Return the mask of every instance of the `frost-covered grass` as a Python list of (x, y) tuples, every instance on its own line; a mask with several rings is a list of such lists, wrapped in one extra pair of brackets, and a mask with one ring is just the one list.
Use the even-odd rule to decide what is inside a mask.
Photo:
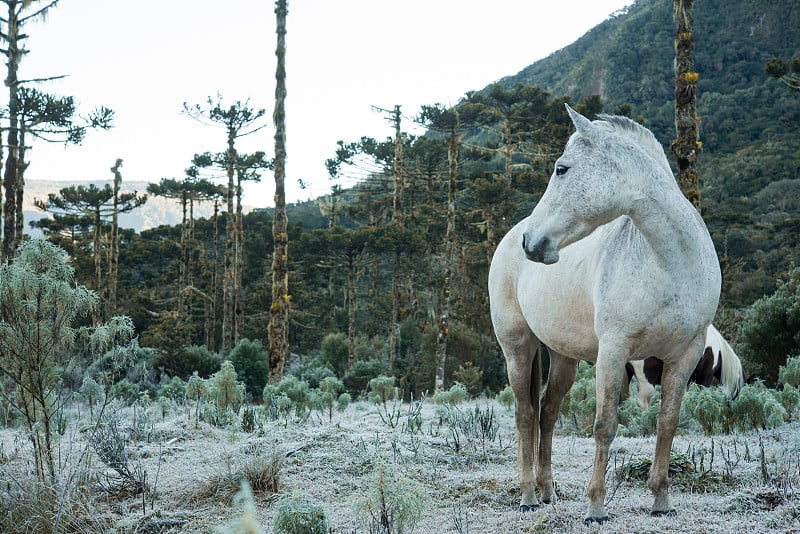
[[(800, 425), (794, 422), (773, 429), (710, 437), (693, 428), (676, 437), (673, 451), (684, 472), (674, 475), (671, 492), (678, 514), (676, 518), (650, 518), (651, 495), (641, 474), (653, 452), (655, 437), (616, 437), (607, 476), (610, 523), (584, 527), (587, 486), (594, 456), (594, 439), (574, 436), (560, 428), (553, 447), (553, 465), (559, 500), (532, 513), (519, 514), (513, 410), (494, 400), (477, 400), (445, 405), (428, 400), (421, 404), (401, 404), (396, 425), (387, 425), (374, 403), (352, 402), (342, 411), (309, 411), (301, 417), (269, 417), (269, 411), (256, 406), (255, 431), (247, 433), (239, 426), (217, 427), (196, 418), (191, 406), (164, 410), (158, 405), (135, 412), (126, 407), (117, 414), (123, 426), (137, 429), (124, 444), (131, 465), (142, 467), (149, 490), (145, 495), (103, 495), (97, 482), (114, 471), (93, 454), (82, 477), (70, 509), (70, 523), (96, 532), (216, 532), (237, 524), (247, 508), (262, 532), (272, 532), (281, 507), (293, 495), (303, 495), (315, 513), (323, 513), (332, 533), (377, 532), (374, 520), (386, 512), (391, 531), (432, 533), (591, 532), (785, 532), (800, 529)], [(0, 430), (1, 503), (40, 503), (31, 513), (43, 514), (47, 504), (15, 489), (26, 484), (30, 453), (15, 429)], [(61, 446), (79, 452), (86, 435), (78, 421), (71, 421)], [(244, 477), (251, 484), (254, 509), (234, 498)], [(94, 520), (81, 522), (81, 514), (89, 514)], [(15, 532), (3, 523), (1, 531)]]

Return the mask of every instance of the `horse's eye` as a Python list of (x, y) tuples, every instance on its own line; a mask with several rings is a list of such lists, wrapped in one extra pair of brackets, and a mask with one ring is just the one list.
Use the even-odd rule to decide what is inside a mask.
[(556, 175), (559, 176), (563, 176), (569, 170), (568, 166), (561, 165), (557, 165), (555, 171)]

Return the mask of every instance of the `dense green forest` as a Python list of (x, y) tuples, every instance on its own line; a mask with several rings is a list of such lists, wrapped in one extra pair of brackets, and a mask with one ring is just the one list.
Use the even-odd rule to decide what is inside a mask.
[[(415, 116), (430, 129), (423, 137), (405, 134), (401, 123), (383, 139), (344, 140), (332, 148), (328, 165), (333, 193), (318, 200), (289, 206), (290, 359), (286, 370), (314, 385), (327, 375), (339, 375), (354, 394), (364, 390), (369, 380), (383, 373), (395, 376), (403, 390), (416, 396), (433, 389), (442, 335), (446, 336), (445, 384), (459, 380), (474, 393), (502, 390), (506, 382), (503, 358), (491, 332), (486, 285), (489, 262), (496, 243), (513, 224), (531, 211), (572, 128), (563, 105), (567, 101), (583, 114), (624, 113), (644, 122), (667, 148), (673, 134), (672, 34), (671, 1), (641, 0), (593, 29), (577, 42), (490, 87), (468, 92), (455, 108), (428, 105)], [(704, 213), (723, 264), (724, 288), (717, 324), (734, 345), (754, 302), (775, 292), (781, 281), (797, 276), (800, 234), (800, 96), (765, 74), (764, 65), (772, 57), (792, 58), (800, 49), (800, 8), (783, 1), (703, 1), (696, 4), (696, 55), (700, 77), (698, 101), (703, 149), (699, 165)], [(207, 376), (219, 369), (222, 328), (221, 265), (230, 213), (223, 205), (216, 215), (144, 231), (120, 230), (115, 313), (131, 316), (141, 346), (147, 348), (147, 381), (152, 385), (176, 375), (186, 380), (195, 370)], [(247, 340), (257, 357), (242, 360), (247, 366), (263, 355), (271, 297), (272, 211), (258, 210), (241, 217), (241, 296), (237, 306), (236, 342)], [(73, 257), (78, 281), (100, 292), (107, 283), (105, 263), (110, 254), (89, 222), (45, 232)], [(337, 187), (337, 178), (367, 168), (369, 177), (350, 190)], [(107, 232), (109, 220), (94, 225)]]

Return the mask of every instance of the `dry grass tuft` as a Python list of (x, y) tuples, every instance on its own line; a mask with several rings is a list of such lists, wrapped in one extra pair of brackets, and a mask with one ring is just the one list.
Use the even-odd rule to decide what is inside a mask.
[(218, 473), (213, 475), (199, 485), (198, 489), (190, 496), (190, 500), (201, 499), (209, 499), (231, 501), (234, 495), (240, 490), (242, 480), (246, 480), (254, 494), (273, 494), (278, 492), (280, 487), (280, 472), (284, 465), (285, 455), (280, 451), (266, 451), (261, 449), (258, 453), (247, 455), (228, 462), (227, 466)]

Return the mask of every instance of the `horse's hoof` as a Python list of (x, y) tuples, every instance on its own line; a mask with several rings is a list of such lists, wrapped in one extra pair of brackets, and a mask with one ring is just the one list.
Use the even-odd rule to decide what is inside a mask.
[(599, 524), (603, 524), (609, 520), (609, 516), (604, 516), (602, 517), (586, 517), (584, 520), (584, 524), (588, 526), (589, 526), (595, 523)]
[(671, 510), (661, 511), (651, 511), (651, 516), (654, 517), (676, 517), (677, 515), (676, 510), (672, 509)]
[(533, 512), (537, 510), (539, 506), (538, 504), (531, 504), (529, 505), (525, 504), (521, 504), (519, 508), (519, 512), (524, 513)]

